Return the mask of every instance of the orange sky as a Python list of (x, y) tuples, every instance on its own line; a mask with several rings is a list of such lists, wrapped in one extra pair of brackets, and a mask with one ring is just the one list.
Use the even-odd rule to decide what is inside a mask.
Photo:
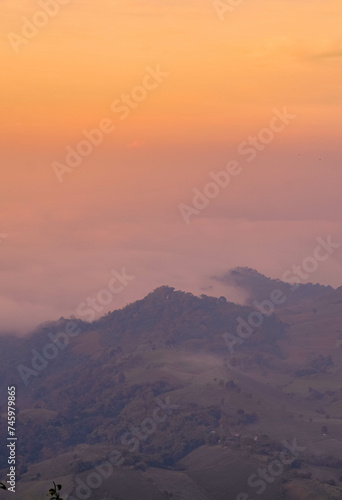
[[(29, 328), (39, 321), (73, 313), (81, 299), (102, 287), (112, 267), (132, 269), (137, 279), (108, 309), (112, 309), (142, 296), (157, 285), (168, 284), (198, 293), (212, 274), (223, 272), (232, 265), (250, 265), (275, 276), (309, 253), (317, 236), (332, 234), (342, 239), (340, 226), (342, 174), (340, 164), (342, 61), (341, 0), (245, 0), (221, 20), (211, 0), (70, 0), (29, 39), (21, 38), (26, 20), (33, 21), (47, 0), (2, 0), (0, 8), (0, 59), (2, 63), (0, 119), (2, 165), (0, 234), (9, 234), (0, 244), (0, 307), (6, 328)], [(243, 173), (187, 226), (182, 219), (177, 205), (191, 202), (193, 187), (202, 188), (210, 179), (208, 172), (222, 170), (233, 157), (243, 165)], [(65, 163), (67, 145), (73, 148), (84, 138), (81, 131), (95, 129), (104, 118), (116, 126), (79, 166), (63, 176), (61, 184), (51, 166), (54, 162)], [(297, 117), (249, 164), (237, 151), (239, 144), (269, 125), (275, 111), (285, 108)], [(147, 67), (169, 74), (133, 106), (125, 120), (113, 107), (146, 81)], [(342, 283), (340, 259), (335, 256), (311, 278), (338, 285)]]
[(2, 119), (1, 131), (12, 141), (20, 134), (33, 139), (42, 138), (53, 144), (59, 137), (68, 138), (87, 125), (96, 124), (102, 116), (107, 116), (113, 100), (140, 83), (146, 65), (160, 64), (171, 76), (139, 110), (122, 133), (144, 135), (152, 142), (176, 140), (187, 142), (205, 138), (209, 142), (227, 141), (240, 136), (249, 125), (257, 126), (275, 105), (286, 105), (300, 115), (300, 134), (317, 134), (315, 123), (319, 117), (328, 137), (340, 122), (341, 60), (341, 3), (337, 0), (245, 0), (231, 12), (227, 12), (221, 22), (211, 0), (157, 1), (98, 0), (96, 4), (87, 0), (70, 0), (27, 44), (19, 43), (17, 55), (10, 44), (8, 33), (20, 35), (24, 25), (22, 17), (32, 20), (36, 11), (41, 9), (35, 0), (13, 0), (3, 2), (0, 23), (1, 38), (0, 55), (5, 70), (1, 77)]

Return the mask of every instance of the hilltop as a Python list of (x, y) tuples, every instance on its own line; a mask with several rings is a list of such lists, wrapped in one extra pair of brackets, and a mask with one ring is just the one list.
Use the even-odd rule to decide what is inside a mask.
[[(289, 500), (339, 498), (342, 470), (342, 329), (341, 288), (334, 290), (319, 287), (323, 294), (293, 305), (289, 304), (263, 319), (262, 324), (231, 353), (224, 339), (224, 332), (236, 333), (241, 320), (247, 321), (256, 308), (229, 303), (224, 297), (195, 296), (163, 285), (144, 298), (90, 323), (65, 318), (42, 325), (29, 336), (21, 339), (4, 336), (1, 354), (2, 392), (9, 383), (17, 386), (19, 411), (18, 420), (20, 476), (18, 490), (23, 500), (41, 497), (53, 479), (63, 484), (63, 491), (77, 498), (77, 486), (111, 457), (115, 456), (115, 466), (98, 487), (92, 489), (92, 499), (128, 500), (134, 498), (155, 499), (217, 500), (256, 497), (256, 488), (248, 484), (249, 477), (259, 469), (277, 459), (287, 443), (296, 441), (302, 451), (288, 462), (280, 477), (268, 484), (262, 497), (268, 500), (281, 497)], [(19, 363), (32, 369), (32, 358), (40, 355), (43, 368), (24, 382), (17, 369)], [(45, 364), (42, 357), (51, 338), (60, 339), (59, 353)], [(77, 335), (64, 337), (71, 320)], [(0, 426), (5, 433), (6, 422), (2, 415)], [(1, 457), (0, 467), (6, 470), (5, 457)], [(237, 497), (246, 491), (247, 497)]]

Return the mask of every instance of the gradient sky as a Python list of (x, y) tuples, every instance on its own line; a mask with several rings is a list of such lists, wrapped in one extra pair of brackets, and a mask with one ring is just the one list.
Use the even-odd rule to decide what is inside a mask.
[[(45, 320), (76, 314), (78, 304), (108, 284), (111, 269), (125, 269), (136, 278), (105, 310), (112, 310), (141, 297), (162, 283), (199, 294), (211, 284), (210, 277), (237, 265), (247, 265), (276, 278), (311, 254), (319, 237), (331, 236), (342, 243), (341, 218), (342, 170), (340, 164), (342, 72), (342, 6), (340, 0), (245, 0), (221, 20), (210, 0), (71, 0), (29, 40), (14, 52), (8, 33), (21, 35), (25, 19), (31, 20), (41, 8), (36, 0), (2, 0), (0, 7), (0, 58), (2, 65), (0, 84), (0, 123), (2, 167), (0, 229), (0, 260), (0, 310), (3, 329), (25, 331)], [(202, 189), (210, 179), (209, 172), (222, 170), (231, 159), (238, 160), (243, 170), (188, 226), (179, 212), (179, 203), (191, 204), (194, 187)], [(59, 182), (50, 164), (64, 161), (67, 145), (75, 147), (82, 138), (82, 129), (94, 129), (103, 118), (110, 118), (116, 127), (84, 162)], [(297, 117), (249, 164), (237, 151), (238, 145), (268, 125), (275, 109), (285, 108)], [(142, 82), (148, 67), (158, 67), (169, 75), (122, 121), (111, 105)], [(337, 251), (329, 260), (321, 264), (309, 280), (337, 286), (342, 284), (341, 251)], [(230, 289), (226, 297), (240, 301), (244, 299)], [(210, 293), (225, 293), (216, 287)]]

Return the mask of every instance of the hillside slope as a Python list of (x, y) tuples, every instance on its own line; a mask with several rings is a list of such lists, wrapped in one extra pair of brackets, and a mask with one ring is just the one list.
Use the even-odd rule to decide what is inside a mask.
[[(231, 354), (222, 335), (226, 332), (236, 333), (241, 318), (247, 321), (254, 309), (227, 302), (224, 298), (198, 297), (166, 287), (160, 287), (146, 297), (91, 324), (62, 318), (56, 322), (43, 325), (29, 337), (22, 339), (3, 338), (1, 391), (8, 384), (16, 383), (19, 411), (18, 420), (19, 480), (18, 491), (23, 500), (42, 497), (54, 479), (60, 481), (71, 500), (89, 495), (96, 500), (162, 499), (207, 500), (235, 499), (244, 500), (255, 498), (260, 490), (264, 499), (284, 498), (289, 500), (341, 498), (342, 454), (342, 359), (340, 346), (342, 313), (341, 288), (301, 305), (279, 309), (277, 313), (263, 318), (262, 324)], [(286, 457), (286, 464), (267, 481), (250, 476), (279, 463), (280, 457)], [(43, 354), (54, 335), (60, 342), (57, 356), (47, 362)], [(18, 372), (18, 363), (32, 370), (32, 359), (41, 364), (41, 369), (23, 379)], [(3, 405), (0, 423), (2, 435), (6, 433), (5, 409)], [(6, 457), (1, 455), (2, 476), (6, 473)], [(66, 330), (78, 334), (65, 336)]]

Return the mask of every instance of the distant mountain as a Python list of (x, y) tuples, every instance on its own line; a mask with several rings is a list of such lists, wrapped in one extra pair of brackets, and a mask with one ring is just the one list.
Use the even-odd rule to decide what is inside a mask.
[[(21, 339), (9, 336), (2, 337), (4, 349), (0, 351), (1, 372), (3, 376), (0, 383), (10, 383), (14, 376), (15, 382), (22, 383), (16, 365), (30, 366), (33, 357), (32, 351), (42, 353), (44, 347), (62, 332), (62, 338), (57, 345), (61, 346), (57, 364), (52, 357), (42, 371), (42, 378), (55, 374), (57, 369), (65, 372), (84, 359), (100, 358), (111, 353), (119, 352), (124, 355), (167, 349), (177, 349), (193, 353), (198, 352), (214, 354), (221, 354), (225, 345), (223, 337), (224, 332), (236, 332), (239, 317), (247, 318), (254, 308), (230, 303), (223, 297), (217, 298), (204, 295), (197, 297), (190, 293), (186, 293), (167, 286), (161, 286), (144, 298), (108, 314), (91, 324), (77, 319), (69, 320), (62, 318), (54, 322), (47, 322), (41, 325), (30, 335)], [(276, 315), (264, 319), (262, 326), (248, 344), (248, 349), (252, 349), (257, 345), (265, 351), (278, 355), (277, 341), (284, 335), (285, 327)], [(35, 386), (36, 377), (28, 373), (29, 387), (25, 395), (30, 393), (31, 386)], [(70, 323), (79, 334), (65, 334)], [(82, 343), (82, 352), (75, 350), (75, 346)], [(94, 342), (98, 347), (94, 351)], [(67, 340), (68, 346), (62, 345)]]
[[(269, 298), (273, 290), (281, 290), (286, 298), (286, 305), (290, 306), (298, 304), (314, 298), (329, 294), (334, 290), (331, 286), (326, 286), (318, 284), (304, 283), (297, 286), (280, 280), (267, 277), (255, 270), (247, 267), (238, 267), (229, 271), (221, 277), (214, 277), (213, 279), (227, 285), (242, 289), (248, 294), (247, 305), (253, 305), (254, 301), (262, 301)], [(284, 307), (282, 305), (278, 307)]]
[[(342, 288), (278, 310), (276, 314), (263, 315), (253, 307), (234, 304), (221, 297), (196, 296), (163, 285), (143, 298), (92, 323), (62, 318), (55, 322), (45, 323), (26, 338), (2, 337), (0, 355), (1, 369), (0, 392), (6, 394), (7, 386), (15, 385), (17, 390), (18, 464), (18, 493), (21, 500), (43, 499), (54, 479), (63, 485), (63, 498), (70, 500), (90, 498), (94, 500), (168, 500), (213, 500), (254, 498), (265, 480), (250, 481), (251, 475), (286, 456), (287, 464), (279, 477), (279, 465), (274, 466), (274, 481), (265, 482), (264, 500), (339, 499), (342, 470), (342, 312)], [(281, 283), (248, 270), (249, 282), (266, 284)], [(0, 435), (7, 434), (6, 406), (4, 398), (0, 416)], [(7, 475), (7, 453), (0, 453), (0, 480)], [(230, 352), (223, 334), (227, 332), (238, 340), (234, 352)], [(296, 443), (301, 451), (293, 451), (292, 444)]]

